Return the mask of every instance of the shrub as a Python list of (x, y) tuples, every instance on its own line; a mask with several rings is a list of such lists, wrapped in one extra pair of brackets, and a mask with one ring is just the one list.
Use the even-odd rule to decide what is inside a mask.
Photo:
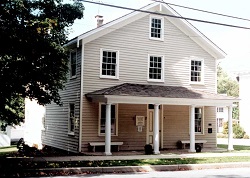
[(224, 122), (223, 125), (223, 134), (228, 134), (228, 122)]
[[(243, 128), (238, 124), (237, 123), (233, 123), (233, 128), (234, 138), (243, 138), (245, 134), (245, 132)], [(223, 125), (223, 134), (228, 134), (228, 122), (225, 122)]]
[(244, 139), (249, 139), (249, 135), (245, 134), (243, 138)]
[(245, 132), (243, 128), (238, 124), (234, 124), (233, 127), (234, 138), (243, 138), (245, 134)]

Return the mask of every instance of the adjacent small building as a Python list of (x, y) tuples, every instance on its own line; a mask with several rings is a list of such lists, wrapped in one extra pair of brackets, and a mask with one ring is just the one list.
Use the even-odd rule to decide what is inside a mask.
[(241, 100), (240, 99), (239, 106), (239, 122), (241, 126), (242, 127), (243, 127), (247, 135), (250, 135), (250, 118), (249, 114), (250, 104), (250, 94), (249, 89), (250, 85), (250, 71), (246, 71), (238, 74), (239, 86), (239, 96)]

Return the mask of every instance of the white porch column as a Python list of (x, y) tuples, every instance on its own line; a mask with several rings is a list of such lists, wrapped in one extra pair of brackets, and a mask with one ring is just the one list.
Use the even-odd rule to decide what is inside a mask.
[(196, 106), (192, 105), (190, 107), (190, 148), (189, 152), (196, 152), (195, 147), (195, 107)]
[(154, 131), (153, 133), (154, 139), (153, 145), (154, 143), (154, 154), (160, 154), (159, 149), (159, 104), (155, 104), (154, 107), (154, 121), (153, 126), (154, 124), (154, 128), (153, 132)]
[(233, 134), (232, 119), (232, 105), (230, 106), (228, 106), (228, 151), (230, 151), (234, 150), (233, 145)]
[(111, 150), (111, 104), (106, 104), (106, 115), (105, 130), (105, 155), (112, 155)]

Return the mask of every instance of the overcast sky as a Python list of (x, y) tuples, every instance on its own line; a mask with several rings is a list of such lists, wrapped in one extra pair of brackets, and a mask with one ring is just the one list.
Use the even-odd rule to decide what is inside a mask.
[[(190, 22), (215, 43), (224, 51), (228, 54), (225, 59), (221, 61), (221, 66), (228, 72), (232, 72), (250, 70), (250, 30), (240, 29), (209, 24), (191, 21)], [(180, 0), (166, 0), (166, 2), (175, 4), (218, 13), (250, 19), (250, 14), (249, 10), (250, 4), (250, 0)], [(83, 2), (85, 7), (84, 14), (84, 18), (80, 20), (76, 20), (74, 25), (68, 38), (72, 38), (96, 27), (96, 22), (95, 15), (99, 14), (104, 16), (104, 23), (106, 23), (130, 12), (126, 10)], [(184, 17), (194, 18), (204, 20), (241, 26), (250, 27), (250, 21), (235, 20), (235, 19), (218, 16), (178, 7), (174, 6), (171, 6), (180, 14)], [(93, 0), (96, 2), (100, 2), (108, 4), (134, 8), (139, 8), (154, 2), (150, 0)]]

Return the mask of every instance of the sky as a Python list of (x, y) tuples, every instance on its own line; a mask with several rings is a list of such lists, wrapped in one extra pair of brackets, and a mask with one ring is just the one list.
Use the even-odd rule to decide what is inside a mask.
[[(218, 61), (224, 70), (230, 74), (234, 74), (240, 72), (250, 70), (250, 30), (221, 26), (198, 22), (190, 21), (194, 26), (211, 40), (224, 51), (228, 55), (223, 59)], [(243, 18), (250, 19), (249, 9), (250, 5), (250, 0), (215, 0), (165, 0), (165, 2), (188, 7), (209, 11)], [(76, 20), (70, 31), (69, 38), (70, 39), (96, 27), (96, 22), (95, 15), (99, 14), (104, 16), (104, 23), (106, 23), (130, 12), (131, 11), (126, 10), (83, 2), (85, 7), (84, 16), (81, 20)], [(250, 28), (250, 21), (237, 20), (233, 19), (200, 12), (174, 6), (171, 6), (180, 14), (184, 17), (193, 18), (210, 21), (248, 27)], [(120, 6), (135, 8), (137, 9), (154, 2), (152, 0), (93, 0), (91, 1)]]

